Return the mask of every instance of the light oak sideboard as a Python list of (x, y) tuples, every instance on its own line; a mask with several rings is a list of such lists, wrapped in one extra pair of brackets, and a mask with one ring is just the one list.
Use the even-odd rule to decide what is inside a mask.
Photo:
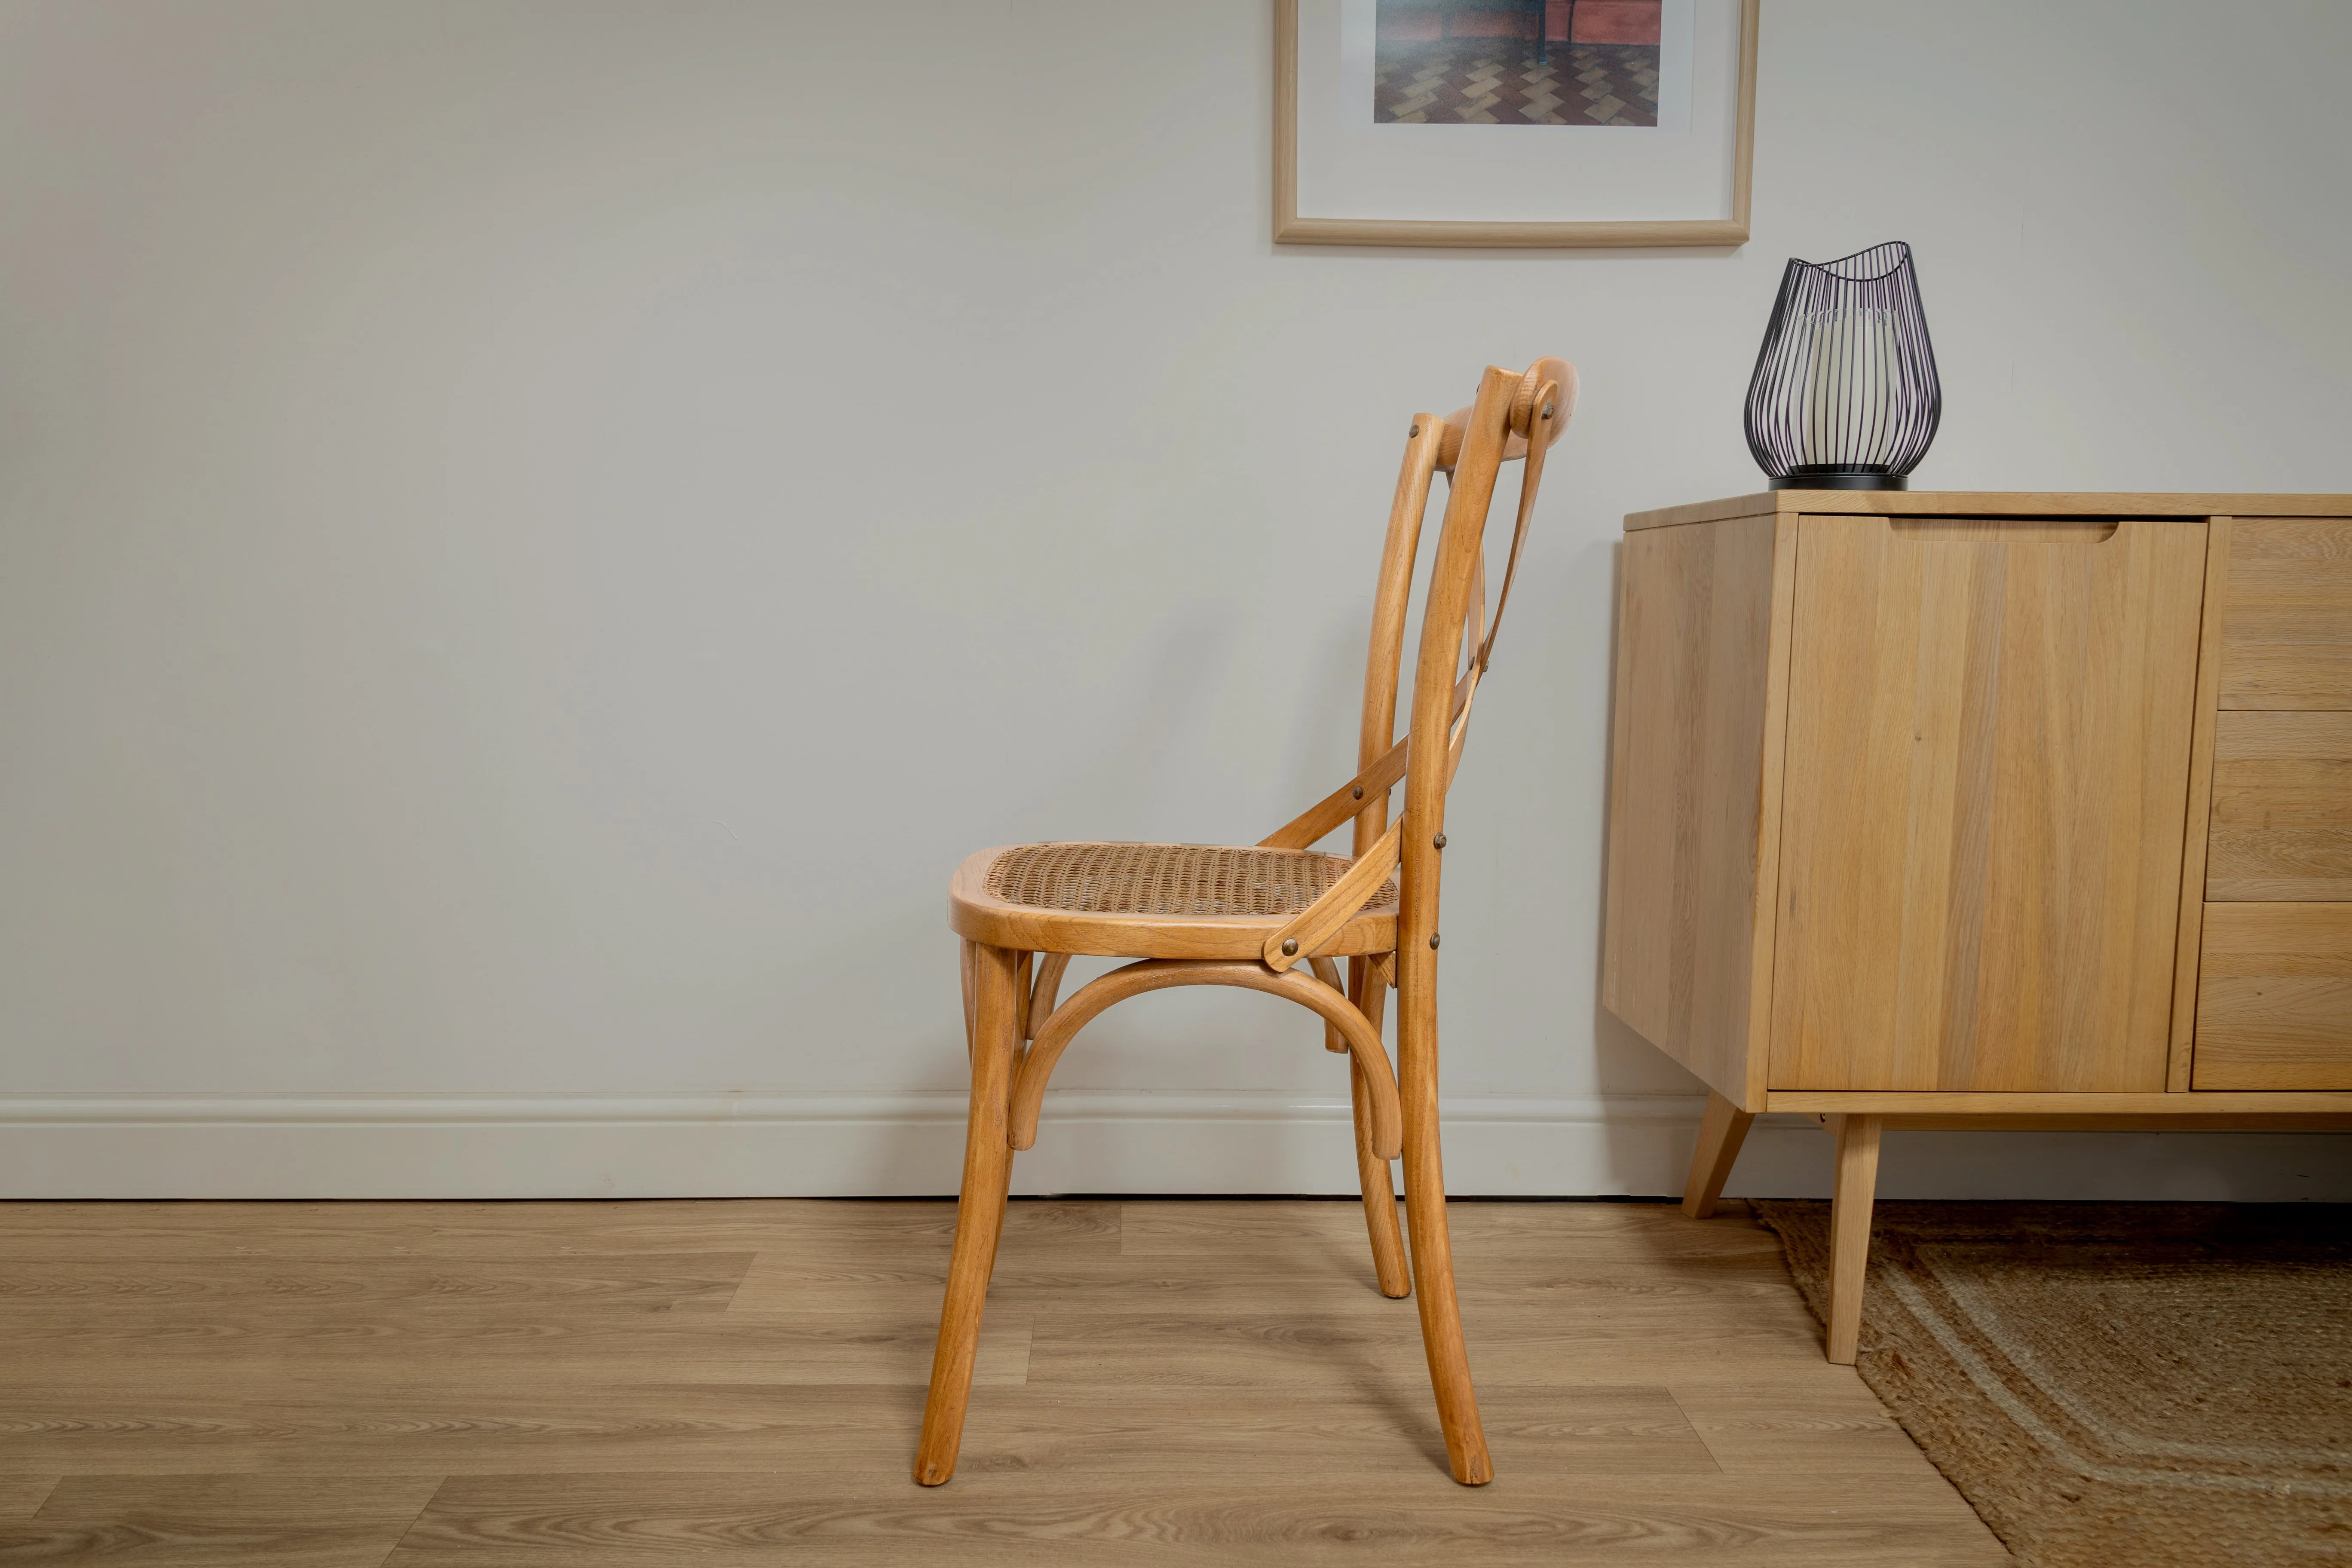
[(1632, 515), (1625, 524), (1616, 663), (1603, 963), (1603, 1005), (1704, 1080), (1712, 1090), (1684, 1207), (1709, 1213), (1756, 1113), (1810, 1112), (1837, 1135), (1829, 1359), (1853, 1361), (1881, 1131), (1892, 1128), (2352, 1128), (2352, 496), (1838, 492), (1787, 490)]

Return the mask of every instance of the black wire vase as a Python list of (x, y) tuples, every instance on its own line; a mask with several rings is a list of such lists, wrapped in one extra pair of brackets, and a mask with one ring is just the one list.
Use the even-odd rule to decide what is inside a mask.
[(1901, 489), (1933, 439), (1940, 418), (1940, 388), (1909, 248), (1904, 242), (1887, 242), (1824, 265), (1790, 259), (1748, 392), (1745, 422), (1749, 449), (1775, 489)]

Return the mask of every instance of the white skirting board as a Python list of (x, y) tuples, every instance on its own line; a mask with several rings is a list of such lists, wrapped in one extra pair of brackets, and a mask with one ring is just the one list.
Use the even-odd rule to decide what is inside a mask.
[[(961, 1094), (717, 1094), (644, 1096), (0, 1096), (0, 1198), (439, 1199), (687, 1196), (906, 1196), (952, 1194), (959, 1177), (965, 1105)], [(1355, 1187), (1346, 1103), (1283, 1095), (1070, 1090), (1050, 1095), (1037, 1146), (1016, 1159), (1013, 1186), (1020, 1194), (1348, 1194)], [(2314, 1133), (1937, 1132), (1888, 1133), (1879, 1189), (1881, 1197), (2352, 1201), (2352, 1136)], [(1701, 1106), (1694, 1096), (1454, 1099), (1443, 1106), (1446, 1185), (1463, 1196), (1672, 1195), (1681, 1191)], [(1806, 1118), (1759, 1119), (1727, 1189), (1734, 1195), (1826, 1196), (1832, 1141)]]

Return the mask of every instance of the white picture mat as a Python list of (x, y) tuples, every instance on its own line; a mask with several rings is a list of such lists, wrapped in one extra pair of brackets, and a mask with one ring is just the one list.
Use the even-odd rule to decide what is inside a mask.
[(1297, 83), (1297, 215), (1303, 218), (1520, 222), (1721, 220), (1732, 216), (1740, 0), (1664, 0), (1662, 20), (1659, 126), (1652, 127), (1376, 124), (1372, 119), (1372, 69), (1378, 0), (1299, 0)]

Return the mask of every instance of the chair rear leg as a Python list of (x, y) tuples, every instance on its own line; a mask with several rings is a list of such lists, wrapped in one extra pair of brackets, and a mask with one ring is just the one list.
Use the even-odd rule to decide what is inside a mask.
[(1484, 1437), (1467, 1360), (1451, 1258), (1440, 1145), (1433, 1039), (1415, 1039), (1412, 1007), (1401, 1009), (1405, 1032), (1401, 1038), (1404, 1179), (1412, 1267), (1426, 1352), (1452, 1474), (1463, 1485), (1484, 1485), (1493, 1479), (1493, 1466)]
[(1370, 1138), (1371, 1107), (1369, 1088), (1361, 1064), (1350, 1062), (1356, 1155), (1371, 1252), (1379, 1288), (1383, 1296), (1396, 1300), (1409, 1296), (1412, 1288), (1398, 1217), (1391, 1164), (1373, 1152)]
[[(1350, 1069), (1355, 1148), (1370, 1241), (1380, 1290), (1385, 1298), (1402, 1299), (1411, 1293), (1411, 1283), (1398, 1217), (1393, 1178), (1390, 1163), (1374, 1152), (1371, 1138), (1371, 1110), (1369, 1085), (1360, 1065), (1351, 1061)], [(1355, 1001), (1377, 1034), (1381, 1030), (1387, 986), (1364, 960), (1351, 963), (1351, 978), (1356, 984)]]
[(965, 1159), (954, 1241), (929, 1389), (915, 1466), (915, 1479), (923, 1485), (943, 1484), (954, 1472), (968, 1402), (979, 1331), (1006, 1202), (1011, 1159), (1007, 1118), (1017, 1023), (1016, 954), (1005, 950), (975, 944), (971, 1087)]

